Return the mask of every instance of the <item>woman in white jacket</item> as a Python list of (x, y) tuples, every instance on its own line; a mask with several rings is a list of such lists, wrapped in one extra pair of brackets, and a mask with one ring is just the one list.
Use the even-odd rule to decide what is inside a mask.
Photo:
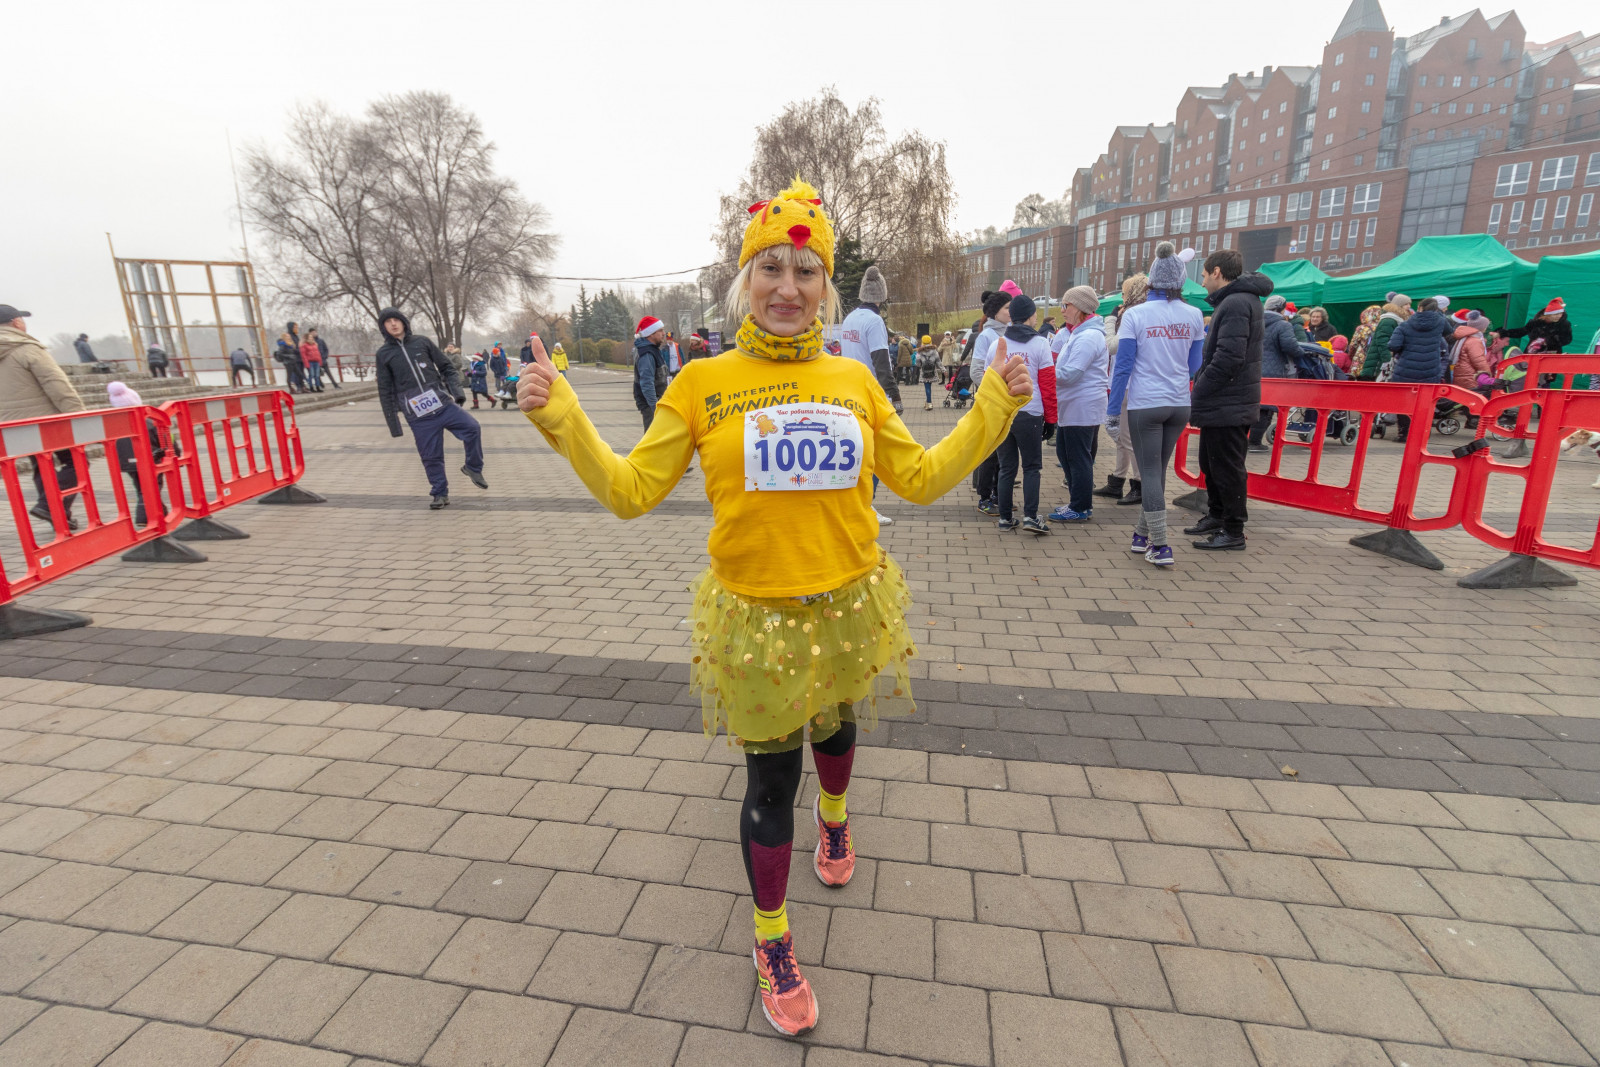
[(1048, 515), (1051, 522), (1078, 523), (1089, 521), (1092, 516), (1093, 469), (1100, 426), (1105, 421), (1109, 386), (1109, 363), (1104, 320), (1096, 313), (1100, 297), (1089, 285), (1071, 287), (1062, 297), (1065, 341), (1060, 347), (1055, 369), (1058, 426), (1055, 435), (1057, 454), (1066, 475), (1069, 502)]

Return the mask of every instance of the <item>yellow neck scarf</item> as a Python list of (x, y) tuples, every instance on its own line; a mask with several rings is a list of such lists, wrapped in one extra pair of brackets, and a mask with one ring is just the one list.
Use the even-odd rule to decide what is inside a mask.
[(752, 315), (747, 315), (736, 334), (735, 341), (738, 348), (751, 355), (775, 361), (806, 361), (817, 357), (823, 352), (821, 320), (815, 320), (810, 328), (792, 337), (771, 334), (757, 326)]

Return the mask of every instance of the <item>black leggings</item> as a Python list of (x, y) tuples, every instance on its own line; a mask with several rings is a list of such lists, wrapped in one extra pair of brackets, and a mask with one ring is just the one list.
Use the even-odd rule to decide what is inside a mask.
[[(741, 850), (752, 891), (758, 903), (772, 898), (772, 879), (780, 877), (786, 881), (787, 871), (758, 871), (752, 860), (751, 842), (769, 848), (780, 848), (791, 843), (794, 836), (794, 806), (803, 774), (803, 748), (798, 747), (778, 754), (746, 754), (747, 788), (740, 817), (740, 836)], [(856, 742), (856, 723), (842, 720), (836, 733), (821, 742), (813, 744), (813, 750), (827, 756), (844, 756)]]

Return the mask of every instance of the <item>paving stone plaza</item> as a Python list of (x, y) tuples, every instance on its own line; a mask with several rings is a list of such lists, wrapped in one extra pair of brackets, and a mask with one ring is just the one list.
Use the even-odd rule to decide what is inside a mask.
[[(743, 754), (701, 733), (698, 698), (688, 694), (687, 583), (703, 568), (710, 510), (695, 472), (652, 515), (624, 524), (603, 511), (518, 413), (484, 410), (487, 492), (452, 473), (452, 506), (432, 513), (416, 454), (366, 402), (305, 414), (306, 486), (328, 498), (321, 506), (231, 508), (250, 540), (204, 544), (209, 563), (165, 567), (108, 561), (48, 586), (25, 604), (91, 613), (94, 626), (0, 645), (0, 1067), (573, 1067), (914, 1067), (1536, 1067), (1600, 1062), (1600, 574), (1559, 589), (1474, 593), (1455, 581), (1501, 555), (1459, 532), (1421, 535), (1448, 568), (1426, 572), (1348, 546), (1371, 526), (1253, 504), (1249, 552), (1210, 557), (1177, 538), (1178, 566), (1160, 572), (1124, 550), (1134, 508), (1097, 507), (1094, 523), (1026, 541), (981, 519), (965, 485), (926, 509), (880, 496), (886, 546), (913, 586), (917, 714), (862, 735), (849, 797), (859, 864), (847, 888), (825, 889), (810, 870), (816, 781), (808, 755), (789, 891), (797, 954), (822, 1006), (819, 1027), (798, 1042), (778, 1038), (760, 1013), (751, 961), (751, 900), (737, 842)], [(626, 375), (575, 367), (571, 379), (603, 433), (621, 449), (639, 436)], [(1591, 536), (1599, 494), (1590, 454), (1562, 459), (1551, 528)], [(916, 404), (906, 422), (931, 445), (960, 413)], [(1045, 468), (1046, 504), (1066, 501), (1053, 458)], [(1372, 465), (1398, 467), (1398, 445), (1375, 442)]]

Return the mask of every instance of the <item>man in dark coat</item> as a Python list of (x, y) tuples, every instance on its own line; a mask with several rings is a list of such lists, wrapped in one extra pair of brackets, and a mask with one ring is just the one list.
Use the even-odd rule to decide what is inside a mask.
[(479, 422), (459, 407), (466, 401), (460, 377), (452, 361), (427, 337), (411, 333), (408, 319), (396, 308), (384, 308), (379, 315), (379, 327), (385, 339), (375, 356), (379, 403), (392, 437), (402, 437), (400, 416), (404, 414), (430, 484), (430, 509), (437, 510), (450, 504), (443, 455), (443, 434), (448, 431), (464, 443), (465, 465), (460, 469), (478, 487), (487, 490)]
[(1214, 308), (1191, 398), (1190, 424), (1199, 428), (1199, 466), (1206, 483), (1210, 513), (1184, 533), (1204, 536), (1192, 543), (1196, 548), (1212, 550), (1242, 550), (1246, 545), (1244, 529), (1247, 518), (1247, 473), (1245, 464), (1249, 431), (1260, 417), (1262, 348), (1264, 335), (1262, 298), (1270, 294), (1274, 283), (1263, 274), (1243, 271), (1243, 257), (1237, 249), (1221, 249), (1207, 257), (1201, 279)]
[(647, 432), (653, 422), (656, 406), (670, 381), (664, 346), (666, 339), (666, 326), (656, 317), (647, 315), (638, 322), (635, 335), (634, 399), (642, 418), (644, 428)]
[(99, 362), (92, 350), (87, 333), (80, 333), (74, 344), (75, 351), (79, 362), (85, 364), (95, 363)]

